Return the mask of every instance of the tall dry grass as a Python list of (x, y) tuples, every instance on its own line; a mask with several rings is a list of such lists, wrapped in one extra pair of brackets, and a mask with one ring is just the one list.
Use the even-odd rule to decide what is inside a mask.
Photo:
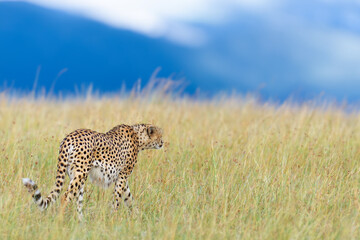
[[(126, 98), (116, 97), (90, 97), (56, 100), (46, 97), (38, 99), (27, 97), (10, 98), (5, 94), (0, 97), (0, 239), (225, 239), (360, 239), (360, 117), (358, 113), (346, 112), (336, 107), (284, 104), (279, 106), (258, 103), (250, 98), (226, 98), (209, 101), (195, 101), (184, 99), (173, 99), (164, 95), (153, 95), (142, 98), (134, 95)], [(134, 124), (140, 122), (153, 123), (163, 128), (166, 147), (162, 150), (148, 150), (140, 153), (138, 163), (130, 179), (130, 187), (141, 214), (131, 217), (123, 206), (117, 213), (112, 211), (112, 189), (104, 190), (87, 183), (86, 188), (84, 210), (85, 222), (78, 223), (75, 206), (71, 205), (64, 216), (59, 214), (59, 201), (45, 212), (40, 212), (20, 182), (22, 177), (30, 177), (36, 181), (43, 193), (47, 194), (54, 184), (58, 148), (60, 142), (66, 134), (77, 128), (89, 128), (103, 132), (120, 123)]]

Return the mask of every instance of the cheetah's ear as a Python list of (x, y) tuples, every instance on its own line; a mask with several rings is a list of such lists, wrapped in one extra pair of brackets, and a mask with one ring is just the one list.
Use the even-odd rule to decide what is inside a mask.
[(149, 128), (148, 126), (147, 132), (150, 138), (156, 131), (156, 128), (152, 126), (150, 126)]

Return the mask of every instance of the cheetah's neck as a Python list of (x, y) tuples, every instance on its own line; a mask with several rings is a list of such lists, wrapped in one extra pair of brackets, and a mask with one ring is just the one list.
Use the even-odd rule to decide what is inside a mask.
[(144, 148), (147, 134), (146, 127), (146, 125), (144, 124), (136, 124), (131, 126), (136, 134), (137, 136), (137, 140), (139, 144), (139, 151), (146, 149)]

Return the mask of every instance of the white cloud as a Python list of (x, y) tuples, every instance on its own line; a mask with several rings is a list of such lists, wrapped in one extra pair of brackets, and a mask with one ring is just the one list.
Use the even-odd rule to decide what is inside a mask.
[(360, 21), (358, 13), (360, 5), (360, 0), (346, 0), (342, 1), (330, 0), (306, 0), (301, 2), (278, 0), (153, 0), (95, 0), (27, 0), (27, 2), (80, 14), (112, 26), (131, 30), (154, 37), (163, 37), (181, 44), (192, 46), (198, 46), (207, 41), (207, 35), (202, 30), (189, 23), (199, 22), (204, 23), (215, 23), (224, 21), (234, 10), (239, 9), (253, 13), (260, 19), (266, 22), (274, 32), (278, 31), (291, 39), (290, 48), (283, 50), (296, 59), (313, 79), (320, 81), (340, 81), (344, 79), (360, 78), (360, 36), (344, 29), (340, 30), (333, 26), (333, 22), (342, 22), (349, 28), (358, 26)]
[(273, 9), (279, 7), (279, 5), (281, 5), (283, 1), (281, 0), (234, 0), (234, 3), (243, 8), (245, 8), (249, 10), (255, 10), (255, 11), (267, 9)]
[(165, 0), (139, 0), (135, 1), (123, 0), (25, 0), (28, 2), (51, 8), (63, 10), (79, 14), (107, 24), (112, 26), (131, 30), (154, 37), (164, 37), (182, 44), (191, 45), (198, 45), (206, 42), (206, 35), (200, 30), (185, 23), (204, 22), (209, 23), (222, 21), (227, 18), (229, 12), (235, 7), (250, 9), (255, 9), (270, 5), (279, 0), (229, 0), (225, 1), (221, 0), (173, 0), (169, 1)]
[(289, 59), (293, 59), (304, 71), (304, 75), (308, 76), (308, 81), (315, 81), (319, 84), (333, 84), (352, 83), (356, 81), (360, 84), (360, 39), (359, 28), (360, 18), (355, 13), (359, 12), (360, 5), (360, 1), (348, 0), (341, 2), (330, 0), (321, 0), (313, 1), (309, 0), (302, 3), (306, 6), (302, 10), (298, 5), (292, 4), (285, 4), (278, 1), (279, 5), (267, 14), (259, 14), (274, 32), (282, 35), (285, 42), (283, 51), (288, 55)]
[(177, 0), (173, 1), (159, 0), (154, 0), (150, 1), (144, 0), (131, 1), (125, 0), (35, 0), (26, 0), (28, 2), (51, 8), (63, 10), (79, 14), (107, 24), (112, 26), (131, 30), (154, 37), (165, 37), (180, 43), (188, 45), (197, 45), (203, 42), (206, 38), (205, 34), (199, 30), (186, 24), (186, 22), (191, 22), (216, 21), (223, 17), (221, 5), (219, 1), (213, 0)]
[(336, 30), (331, 30), (323, 32), (317, 32), (317, 42), (314, 42), (315, 46), (313, 46), (321, 52), (318, 53), (319, 59), (314, 64), (310, 64), (309, 67), (315, 79), (323, 80), (328, 83), (353, 81), (355, 77), (360, 82), (360, 36), (352, 33)]

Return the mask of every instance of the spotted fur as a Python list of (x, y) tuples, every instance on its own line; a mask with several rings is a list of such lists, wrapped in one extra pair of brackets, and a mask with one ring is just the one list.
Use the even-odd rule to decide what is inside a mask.
[(51, 203), (56, 201), (59, 196), (64, 184), (66, 172), (69, 175), (70, 182), (63, 199), (65, 205), (77, 196), (77, 210), (81, 219), (82, 217), (82, 212), (84, 188), (85, 181), (89, 177), (92, 182), (102, 187), (106, 188), (115, 182), (114, 197), (114, 206), (116, 210), (119, 206), (120, 200), (123, 199), (126, 206), (131, 209), (133, 200), (128, 184), (127, 180), (136, 164), (139, 151), (147, 149), (160, 149), (163, 145), (162, 134), (162, 130), (155, 126), (148, 124), (137, 124), (132, 126), (126, 125), (118, 125), (106, 133), (101, 133), (88, 129), (82, 129), (76, 130), (65, 137), (60, 146), (57, 168), (57, 173), (55, 186), (47, 197), (43, 198), (35, 182), (28, 178), (23, 178), (23, 183), (31, 194), (35, 202), (41, 210), (45, 210)]

